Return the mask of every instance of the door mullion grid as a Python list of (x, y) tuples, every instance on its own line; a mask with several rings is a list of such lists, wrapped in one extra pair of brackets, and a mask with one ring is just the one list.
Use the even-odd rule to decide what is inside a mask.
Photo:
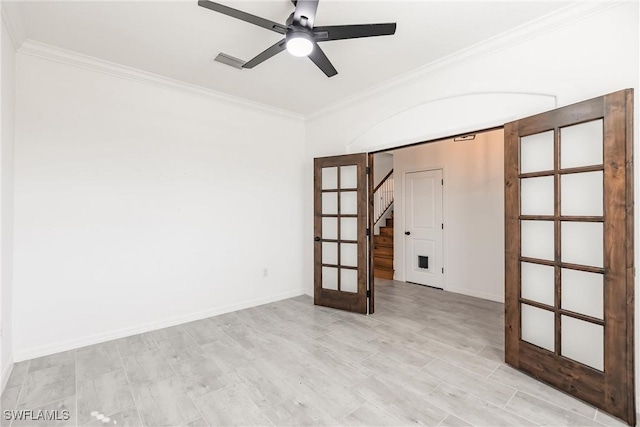
[(561, 192), (560, 165), (560, 129), (556, 127), (554, 131), (554, 223), (554, 284), (555, 296), (554, 301), (555, 331), (555, 344), (554, 348), (556, 357), (561, 355), (561, 313), (560, 315), (562, 291), (561, 290), (561, 224), (560, 220), (561, 214)]
[[(561, 315), (573, 317), (573, 318), (597, 325), (604, 326), (604, 320), (594, 317), (563, 309), (560, 309), (559, 312)], [(547, 304), (524, 298), (520, 298), (520, 302), (524, 304), (544, 310), (549, 311), (555, 311), (555, 307)]]
[[(341, 166), (337, 166), (337, 230), (337, 236), (338, 240), (341, 240), (341, 193)], [(337, 290), (341, 292), (341, 244), (337, 242)]]
[[(633, 310), (633, 191), (632, 146), (633, 88), (617, 92), (505, 124), (505, 218), (507, 236), (511, 235), (520, 237), (519, 241), (505, 240), (506, 265), (505, 314), (505, 362), (633, 425), (636, 421), (635, 400)], [(591, 165), (561, 169), (562, 159), (560, 130), (571, 126), (603, 119), (603, 165)], [(603, 171), (603, 216), (561, 216), (562, 179), (566, 174)], [(562, 231), (566, 221), (603, 224), (604, 265), (600, 267), (562, 262)], [(562, 272), (566, 269), (603, 275), (604, 309), (602, 319), (562, 308)], [(565, 316), (602, 327), (604, 358), (603, 371), (563, 355), (562, 326)], [(553, 130), (554, 165), (552, 170), (518, 174), (521, 158), (520, 137)], [(554, 176), (554, 202), (553, 215), (521, 215), (521, 203), (520, 178)], [(554, 260), (522, 257), (521, 220), (554, 222)], [(548, 305), (522, 298), (522, 261), (554, 267), (554, 303)], [(522, 304), (536, 307), (554, 315), (554, 352), (549, 351), (537, 345), (522, 340)]]

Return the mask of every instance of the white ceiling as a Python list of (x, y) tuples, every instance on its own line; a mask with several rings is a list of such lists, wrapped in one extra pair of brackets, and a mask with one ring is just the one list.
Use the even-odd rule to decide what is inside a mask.
[[(330, 25), (387, 22), (398, 22), (395, 36), (327, 42), (321, 46), (340, 74), (328, 79), (308, 58), (296, 58), (284, 52), (251, 70), (240, 70), (212, 61), (218, 53), (222, 52), (247, 61), (280, 39), (281, 35), (197, 6), (197, 1), (74, 1), (66, 2), (49, 0), (44, 2), (24, 2), (19, 5), (28, 38), (59, 47), (301, 114), (308, 114), (486, 39), (555, 11), (570, 2), (527, 1), (369, 1), (320, 0), (315, 25)], [(233, 1), (220, 0), (223, 4), (282, 23), (294, 9), (290, 0)]]

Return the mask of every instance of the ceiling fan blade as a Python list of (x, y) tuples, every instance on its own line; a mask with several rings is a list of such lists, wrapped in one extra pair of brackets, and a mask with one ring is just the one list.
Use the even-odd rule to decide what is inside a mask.
[(286, 40), (282, 39), (264, 51), (259, 54), (255, 57), (243, 65), (242, 68), (251, 69), (270, 58), (283, 51), (286, 47)]
[[(308, 28), (313, 28), (314, 22), (319, 0), (296, 0), (296, 7), (294, 12), (293, 21), (302, 25)], [(306, 23), (301, 21), (306, 17)]]
[(337, 74), (337, 71), (331, 63), (318, 44), (314, 42), (314, 48), (309, 57), (326, 75), (327, 77), (331, 77)]
[(381, 24), (363, 24), (353, 25), (323, 26), (313, 28), (314, 35), (314, 39), (318, 42), (366, 37), (391, 35), (395, 34), (396, 28), (396, 23), (383, 23)]
[(285, 34), (287, 30), (285, 26), (269, 20), (232, 8), (221, 4), (206, 0), (199, 0), (197, 5), (212, 10), (237, 19), (256, 25), (281, 34)]

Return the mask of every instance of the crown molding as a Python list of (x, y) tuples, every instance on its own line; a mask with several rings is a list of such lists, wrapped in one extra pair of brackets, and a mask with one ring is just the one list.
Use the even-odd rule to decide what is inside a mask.
[(380, 84), (342, 99), (326, 107), (321, 108), (305, 116), (305, 120), (314, 120), (368, 99), (378, 96), (384, 92), (390, 91), (401, 85), (416, 81), (422, 80), (464, 65), (483, 57), (511, 47), (572, 24), (590, 16), (620, 5), (633, 2), (635, 0), (597, 0), (595, 1), (576, 1), (551, 13), (485, 40), (384, 82)]
[(17, 2), (0, 1), (0, 14), (10, 37), (15, 50), (18, 50), (19, 48), (26, 39), (26, 30), (22, 16)]
[(219, 102), (251, 109), (256, 111), (270, 113), (278, 116), (302, 121), (305, 119), (304, 115), (230, 95), (200, 86), (195, 85), (112, 62), (32, 40), (27, 38), (21, 45), (17, 51), (21, 54), (28, 55), (94, 71), (162, 88), (167, 88), (205, 97)]
[(16, 50), (20, 53), (50, 60), (164, 88), (168, 88), (205, 97), (226, 103), (301, 121), (314, 120), (396, 88), (401, 85), (431, 77), (497, 52), (572, 24), (587, 17), (620, 5), (633, 2), (635, 0), (614, 0), (576, 1), (547, 15), (507, 31), (370, 88), (342, 99), (330, 105), (307, 114), (298, 113), (249, 100), (210, 89), (75, 52), (32, 40), (27, 38), (22, 18), (16, 2), (1, 1), (2, 5), (2, 18), (6, 25)]

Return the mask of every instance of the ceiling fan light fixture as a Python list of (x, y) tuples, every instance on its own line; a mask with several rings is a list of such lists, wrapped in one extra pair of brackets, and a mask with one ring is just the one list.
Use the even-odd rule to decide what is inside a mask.
[(286, 48), (288, 52), (294, 56), (299, 57), (304, 57), (309, 55), (313, 50), (314, 46), (313, 39), (311, 35), (305, 32), (301, 31), (290, 31), (286, 36)]
[(209, 0), (198, 0), (198, 5), (211, 10), (260, 27), (285, 36), (285, 38), (280, 40), (247, 62), (228, 57), (221, 57), (217, 61), (243, 69), (251, 69), (285, 50), (298, 57), (308, 57), (328, 78), (339, 74), (318, 43), (328, 41), (392, 35), (396, 32), (396, 23), (362, 24), (326, 26), (315, 26), (315, 19), (319, 0), (292, 0), (296, 10), (288, 16), (285, 25)]

